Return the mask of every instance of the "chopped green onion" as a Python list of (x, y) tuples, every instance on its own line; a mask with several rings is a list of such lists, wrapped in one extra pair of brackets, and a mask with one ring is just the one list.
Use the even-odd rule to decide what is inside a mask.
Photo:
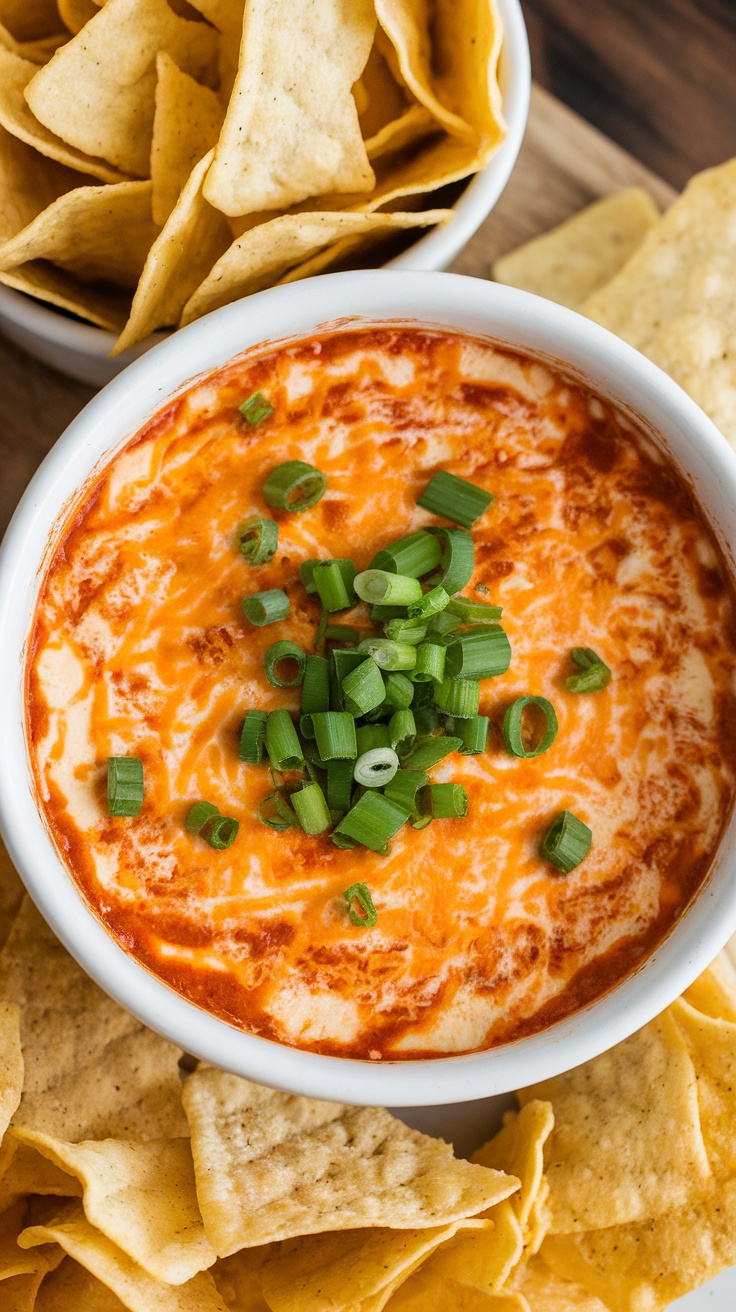
[(404, 642), (398, 642), (384, 638), (369, 638), (362, 641), (359, 646), (359, 650), (369, 655), (379, 668), (394, 672), (412, 669), (416, 663), (416, 650), (411, 644)]
[(384, 794), (386, 798), (408, 811), (409, 815), (418, 818), (419, 814), (418, 796), (421, 789), (429, 783), (429, 777), (426, 773), (402, 768), (398, 771), (390, 782), (386, 785)]
[(397, 618), (387, 622), (384, 627), (384, 631), (387, 638), (393, 641), (402, 642), (416, 646), (424, 640), (427, 631), (426, 626), (410, 619), (404, 618)]
[(250, 764), (261, 764), (263, 757), (267, 712), (259, 710), (249, 710), (245, 715), (240, 738), (239, 759)]
[(342, 689), (347, 709), (357, 715), (362, 715), (372, 710), (383, 702), (385, 694), (385, 687), (380, 670), (374, 660), (362, 653), (362, 663), (358, 665), (342, 680)]
[(462, 785), (451, 783), (429, 784), (426, 791), (427, 801), (427, 809), (435, 819), (446, 818), (463, 818), (467, 816), (469, 807), (468, 798), (466, 790)]
[(273, 768), (281, 771), (298, 768), (303, 761), (303, 752), (289, 712), (285, 709), (279, 709), (269, 713), (266, 721), (265, 742), (267, 754)]
[(405, 809), (396, 805), (379, 792), (373, 790), (369, 790), (361, 795), (336, 828), (335, 832), (346, 835), (372, 850), (383, 854), (387, 849), (388, 840), (406, 823), (407, 813)]
[(442, 546), (441, 575), (436, 581), (451, 596), (460, 591), (470, 582), (474, 569), (474, 546), (472, 536), (462, 529), (432, 528), (426, 530), (438, 538)]
[(347, 625), (328, 625), (325, 630), (325, 639), (328, 641), (336, 641), (348, 643), (352, 645), (357, 644), (360, 639), (360, 631), (355, 627)]
[(388, 605), (372, 605), (370, 613), (371, 621), (375, 623), (383, 623), (392, 619), (398, 618), (402, 618), (406, 619), (406, 609), (404, 606)]
[(411, 819), (410, 822), (412, 828), (419, 830), (426, 828), (432, 823), (432, 816), (429, 814), (423, 814)]
[(423, 736), (427, 736), (433, 734), (437, 729), (439, 725), (439, 714), (437, 708), (432, 704), (414, 706), (413, 712), (415, 719), (417, 734)]
[(204, 836), (210, 847), (216, 850), (224, 850), (230, 847), (236, 838), (239, 828), (239, 822), (232, 817), (224, 816), (218, 816), (209, 823), (204, 832)]
[(261, 565), (267, 563), (273, 558), (278, 546), (278, 525), (272, 519), (257, 517), (252, 517), (241, 524), (238, 531), (239, 545), (239, 550), (248, 562), (253, 565)]
[[(558, 730), (558, 720), (553, 706), (547, 699), (537, 696), (525, 696), (517, 699), (506, 709), (503, 725), (503, 735), (506, 749), (509, 753), (521, 758), (529, 759), (540, 755), (548, 750), (555, 740)], [(525, 710), (530, 706), (537, 707), (544, 717), (545, 728), (535, 747), (527, 747), (524, 742), (523, 719)]]
[[(261, 823), (277, 832), (284, 832), (295, 824), (296, 818), (290, 807), (283, 803), (277, 790), (262, 800), (257, 809), (257, 817)], [(272, 815), (267, 814), (267, 807), (272, 804), (276, 814)]]
[(259, 424), (274, 412), (274, 408), (260, 391), (256, 391), (238, 406), (238, 410), (252, 427)]
[(247, 619), (253, 624), (260, 627), (284, 619), (289, 615), (290, 609), (289, 599), (284, 591), (280, 589), (272, 589), (262, 592), (249, 595), (243, 599), (242, 608)]
[(448, 613), (458, 617), (465, 624), (478, 624), (482, 623), (493, 624), (501, 619), (503, 608), (485, 603), (474, 602), (462, 596), (457, 596), (450, 599), (447, 608)]
[(299, 727), (299, 731), (302, 737), (309, 741), (314, 741), (315, 735), (312, 714), (308, 713), (300, 715)]
[(443, 736), (427, 738), (423, 740), (418, 739), (413, 750), (403, 761), (403, 769), (425, 771), (432, 768), (462, 746), (462, 740), (458, 737)]
[(355, 577), (355, 568), (351, 560), (343, 559), (322, 560), (314, 566), (313, 581), (325, 610), (331, 612), (351, 608), (355, 603), (353, 588), (353, 581)]
[(185, 818), (185, 828), (192, 833), (199, 835), (207, 824), (215, 817), (220, 814), (218, 807), (201, 799), (190, 807)]
[(329, 710), (330, 704), (329, 676), (330, 668), (330, 663), (327, 658), (315, 655), (307, 655), (305, 660), (304, 673), (302, 684), (301, 707), (303, 715), (310, 715), (314, 712), (321, 712)]
[(588, 826), (569, 811), (563, 810), (558, 814), (543, 840), (540, 850), (540, 855), (567, 875), (579, 865), (588, 853), (592, 842), (592, 832)]
[(462, 621), (456, 616), (448, 612), (447, 607), (445, 610), (436, 615), (429, 621), (428, 628), (428, 640), (435, 641), (439, 638), (444, 638), (458, 630), (462, 625)]
[(416, 664), (409, 676), (414, 683), (424, 683), (428, 682), (441, 683), (444, 677), (447, 648), (430, 642), (420, 644), (416, 651)]
[(389, 672), (385, 677), (385, 699), (388, 706), (397, 710), (405, 709), (412, 704), (415, 690), (413, 684), (404, 674)]
[(458, 730), (462, 738), (461, 755), (479, 755), (485, 750), (489, 726), (489, 717), (479, 715), (472, 718), (460, 720)]
[(316, 595), (317, 591), (316, 583), (314, 581), (314, 568), (322, 562), (319, 559), (311, 558), (302, 562), (299, 567), (299, 571), (300, 579), (306, 591), (310, 595)]
[(353, 839), (346, 835), (341, 834), (335, 830), (330, 836), (333, 843), (340, 849), (352, 850), (355, 848), (356, 844)]
[(434, 689), (434, 699), (438, 707), (447, 714), (463, 719), (468, 718), (474, 718), (478, 713), (480, 698), (480, 684), (478, 680), (445, 678), (442, 683)]
[(493, 501), (493, 495), (473, 483), (440, 469), (433, 477), (424, 492), (418, 499), (417, 504), (430, 512), (460, 525), (469, 530), (485, 512)]
[(570, 676), (566, 679), (566, 686), (572, 693), (587, 693), (599, 691), (605, 689), (611, 680), (611, 670), (592, 649), (582, 648), (574, 648), (571, 653), (572, 659), (581, 668), (581, 673)]
[(327, 762), (327, 803), (330, 810), (342, 813), (346, 812), (351, 806), (353, 783), (353, 761), (349, 759), (334, 759)]
[[(373, 927), (377, 922), (377, 912), (372, 900), (371, 894), (367, 886), (362, 883), (356, 883), (346, 890), (343, 895), (347, 906), (348, 916), (352, 924), (365, 928)], [(360, 914), (353, 909), (353, 901), (357, 902), (362, 910)]]
[(399, 768), (399, 759), (397, 754), (391, 747), (377, 747), (365, 752), (357, 758), (354, 767), (354, 778), (356, 782), (368, 788), (379, 788), (391, 781)]
[(447, 647), (446, 670), (448, 677), (463, 680), (469, 679), (478, 680), (497, 676), (507, 671), (511, 661), (511, 647), (505, 631), (498, 625), (484, 626), (458, 637)]
[[(266, 677), (272, 686), (283, 688), (294, 687), (301, 685), (304, 678), (307, 657), (302, 648), (292, 642), (283, 640), (271, 645), (266, 652), (264, 661)], [(297, 665), (294, 679), (285, 679), (279, 673), (277, 667), (284, 661), (292, 661)]]
[(137, 816), (142, 808), (144, 797), (144, 773), (142, 761), (137, 757), (109, 757), (107, 764), (107, 787), (108, 811), (111, 816), (123, 816), (130, 817)]
[(291, 795), (291, 802), (302, 830), (309, 835), (316, 835), (324, 832), (331, 827), (331, 819), (328, 807), (322, 789), (318, 783), (312, 782)]
[(330, 686), (330, 710), (344, 710), (345, 706), (342, 682), (345, 677), (365, 660), (365, 654), (356, 649), (332, 648), (329, 657), (331, 663)]
[(391, 718), (388, 727), (389, 745), (395, 750), (400, 757), (407, 754), (413, 747), (417, 733), (415, 718), (413, 712), (407, 708), (395, 712)]
[(422, 597), (422, 586), (418, 579), (406, 575), (394, 574), (379, 569), (370, 569), (355, 575), (354, 590), (362, 600), (375, 605), (381, 604), (407, 606)]
[(409, 605), (408, 614), (410, 618), (424, 620), (442, 612), (448, 604), (450, 600), (449, 596), (444, 587), (437, 585), (428, 592), (418, 601)]
[(277, 466), (269, 475), (263, 487), (263, 496), (267, 503), (277, 509), (293, 512), (302, 511), (315, 505), (323, 497), (327, 484), (327, 478), (323, 473), (307, 463), (297, 460), (292, 460)]
[(320, 655), (324, 655), (325, 640), (325, 636), (328, 623), (328, 612), (322, 608), (318, 625), (315, 635), (315, 654)]
[(441, 556), (439, 544), (426, 530), (421, 530), (397, 540), (378, 552), (371, 562), (369, 568), (381, 570), (417, 578), (429, 573), (439, 565)]
[(354, 759), (357, 755), (357, 746), (354, 716), (347, 712), (328, 711), (323, 713), (315, 713), (312, 718), (317, 746), (321, 760), (326, 761), (341, 759)]
[(378, 748), (393, 746), (390, 737), (389, 726), (385, 724), (363, 724), (356, 728), (357, 751), (359, 756), (368, 751)]

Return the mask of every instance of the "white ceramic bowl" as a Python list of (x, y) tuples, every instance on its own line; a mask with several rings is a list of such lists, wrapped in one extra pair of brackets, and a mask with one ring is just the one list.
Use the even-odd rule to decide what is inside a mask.
[(540, 1034), (478, 1054), (396, 1063), (370, 1063), (303, 1052), (239, 1032), (178, 996), (125, 953), (89, 911), (58, 856), (36, 808), (30, 780), (24, 728), (23, 668), (26, 642), (46, 553), (61, 513), (90, 475), (169, 398), (199, 373), (213, 369), (252, 344), (311, 332), (320, 324), (353, 315), (358, 320), (395, 320), (447, 326), (494, 338), (565, 363), (665, 435), (668, 451), (704, 508), (729, 560), (736, 540), (736, 455), (703, 413), (668, 377), (622, 341), (569, 310), (515, 289), (457, 275), (376, 270), (335, 274), (263, 292), (213, 313), (153, 348), (94, 398), (57, 443), (33, 479), (14, 516), (0, 555), (0, 826), (11, 855), (36, 903), (69, 950), (106, 991), (152, 1027), (198, 1056), (265, 1083), (319, 1097), (398, 1106), (459, 1102), (508, 1091), (577, 1065), (624, 1038), (668, 1005), (716, 955), (736, 926), (736, 819), (724, 835), (708, 882), (667, 939), (637, 972), (623, 981), (614, 991)]
[[(497, 0), (504, 28), (504, 37), (499, 76), (508, 131), (505, 141), (484, 170), (470, 180), (454, 206), (455, 216), (449, 225), (428, 231), (385, 267), (418, 270), (443, 270), (453, 261), (496, 204), (507, 183), (519, 153), (528, 117), (531, 83), (529, 48), (520, 0)], [(99, 388), (154, 344), (166, 334), (156, 334), (115, 359), (108, 358), (116, 335), (69, 317), (33, 299), (0, 285), (0, 331), (30, 354), (63, 373)]]

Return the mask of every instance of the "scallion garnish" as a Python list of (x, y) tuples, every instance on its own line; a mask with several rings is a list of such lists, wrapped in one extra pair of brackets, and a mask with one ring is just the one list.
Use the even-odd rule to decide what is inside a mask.
[(323, 473), (307, 463), (297, 460), (292, 460), (277, 466), (269, 475), (263, 487), (263, 496), (267, 503), (277, 509), (292, 512), (302, 511), (315, 505), (323, 496), (327, 485), (327, 478)]
[(331, 819), (327, 803), (320, 785), (316, 782), (312, 782), (292, 794), (290, 800), (302, 830), (309, 835), (316, 835), (324, 832), (331, 827)]
[(306, 591), (310, 595), (316, 595), (317, 589), (314, 579), (314, 568), (322, 562), (316, 558), (311, 558), (302, 562), (299, 567), (299, 571), (300, 579)]
[(371, 605), (370, 617), (372, 622), (377, 624), (386, 622), (396, 618), (401, 618), (406, 619), (406, 609), (404, 606), (390, 605), (379, 605)]
[(324, 762), (341, 759), (355, 760), (357, 753), (355, 722), (353, 715), (345, 711), (329, 711), (322, 713), (315, 713), (312, 718), (316, 742), (320, 758)]
[(422, 597), (422, 586), (418, 579), (405, 575), (396, 574), (376, 569), (369, 569), (356, 575), (354, 581), (354, 590), (363, 601), (375, 605), (392, 605), (407, 606)]
[(301, 708), (303, 715), (309, 715), (315, 712), (328, 711), (330, 707), (330, 698), (329, 679), (330, 663), (327, 658), (310, 654), (306, 656), (302, 683)]
[(218, 806), (201, 799), (190, 807), (185, 818), (185, 828), (192, 833), (199, 835), (207, 824), (215, 817), (220, 814)]
[(404, 675), (400, 673), (388, 672), (385, 677), (385, 699), (388, 706), (397, 710), (404, 709), (412, 704), (414, 698), (415, 690), (410, 680)]
[(279, 709), (269, 713), (266, 720), (265, 742), (266, 750), (273, 769), (281, 771), (300, 768), (303, 758), (303, 752), (289, 712), (285, 709)]
[[(301, 685), (304, 678), (307, 657), (303, 649), (293, 642), (282, 640), (271, 645), (266, 652), (264, 661), (266, 677), (271, 685), (279, 688), (294, 687)], [(283, 677), (283, 672), (279, 673), (278, 666), (288, 661), (295, 663), (296, 667), (294, 678), (288, 679)]]
[(381, 673), (375, 661), (371, 659), (370, 654), (361, 651), (362, 662), (351, 670), (342, 681), (342, 689), (346, 707), (356, 715), (363, 715), (382, 704), (385, 694), (385, 687)]
[(231, 846), (237, 835), (239, 828), (239, 822), (231, 817), (219, 815), (215, 818), (204, 828), (203, 835), (210, 846), (216, 850), (225, 850)]
[(439, 713), (436, 706), (432, 704), (413, 706), (413, 712), (415, 719), (417, 734), (424, 737), (434, 734), (439, 726)]
[(344, 559), (323, 560), (315, 565), (313, 571), (313, 581), (325, 611), (331, 612), (351, 608), (355, 603), (353, 584), (355, 576), (355, 568), (351, 560)]
[(260, 391), (256, 391), (238, 406), (239, 411), (251, 426), (255, 426), (259, 424), (274, 412), (274, 408), (267, 399)]
[(437, 585), (429, 591), (418, 601), (408, 606), (408, 617), (418, 620), (427, 620), (434, 615), (442, 612), (451, 600), (443, 585)]
[(389, 621), (385, 624), (384, 631), (387, 638), (393, 641), (402, 642), (416, 646), (424, 640), (427, 630), (425, 625), (409, 618), (397, 618)]
[(417, 731), (414, 713), (409, 709), (403, 709), (395, 712), (392, 716), (388, 726), (389, 745), (397, 752), (399, 757), (406, 755), (414, 746)]
[(415, 683), (441, 683), (444, 677), (447, 649), (443, 646), (428, 642), (420, 645), (416, 650), (416, 663), (408, 677)]
[(451, 783), (429, 784), (424, 794), (427, 798), (427, 809), (434, 818), (465, 818), (468, 814), (469, 804), (466, 790), (462, 785)]
[[(364, 928), (374, 927), (377, 922), (377, 912), (372, 899), (370, 891), (365, 883), (356, 883), (346, 890), (343, 895), (346, 903), (348, 916), (352, 924)], [(356, 912), (353, 907), (354, 900), (361, 908), (360, 913)]]
[(462, 680), (491, 678), (503, 674), (508, 670), (511, 660), (511, 647), (505, 631), (499, 625), (479, 626), (469, 633), (458, 636), (447, 648), (445, 669), (448, 677)]
[(107, 764), (107, 789), (108, 811), (111, 816), (133, 817), (138, 815), (142, 807), (144, 798), (144, 773), (142, 760), (131, 756), (109, 757)]
[(589, 827), (572, 813), (565, 810), (559, 813), (544, 838), (540, 850), (540, 855), (567, 875), (580, 864), (590, 850), (593, 835)]
[(386, 785), (384, 795), (397, 805), (407, 810), (410, 816), (419, 817), (418, 794), (429, 782), (429, 777), (426, 773), (402, 768), (396, 773), (391, 781)]
[(244, 762), (257, 765), (262, 763), (265, 740), (267, 713), (260, 710), (249, 710), (246, 714), (243, 724), (240, 738), (239, 759)]
[(602, 690), (607, 687), (611, 679), (611, 670), (592, 649), (584, 648), (574, 648), (571, 653), (572, 660), (580, 667), (581, 673), (570, 676), (566, 679), (566, 688), (573, 693), (588, 693)]
[(463, 624), (492, 624), (498, 622), (502, 616), (502, 607), (479, 602), (474, 602), (462, 596), (455, 596), (448, 601), (447, 609), (448, 613), (458, 617)]
[[(257, 809), (257, 816), (261, 823), (277, 832), (284, 832), (296, 824), (296, 817), (291, 808), (284, 803), (277, 790), (262, 800)], [(268, 814), (269, 805), (273, 807), (275, 814)]]
[(330, 810), (342, 814), (350, 808), (353, 788), (353, 761), (349, 759), (334, 759), (327, 762), (327, 803)]
[(376, 554), (370, 564), (369, 569), (377, 569), (418, 578), (429, 573), (439, 565), (441, 556), (439, 543), (424, 529), (392, 542)]
[(328, 624), (325, 630), (325, 641), (344, 642), (352, 645), (357, 644), (360, 639), (360, 631), (355, 627), (348, 625), (332, 625)]
[[(504, 743), (508, 752), (518, 757), (528, 759), (541, 755), (549, 749), (555, 740), (558, 730), (558, 720), (553, 706), (547, 699), (537, 696), (525, 696), (515, 700), (507, 709), (504, 717), (503, 728)], [(524, 712), (530, 707), (538, 708), (544, 718), (545, 727), (541, 737), (537, 735), (536, 746), (529, 745), (528, 735), (523, 733), (523, 724)]]
[(274, 520), (258, 517), (252, 517), (241, 524), (238, 531), (239, 550), (248, 562), (253, 565), (261, 565), (267, 563), (273, 558), (278, 546), (278, 526)]
[(390, 739), (389, 725), (380, 723), (373, 723), (357, 726), (356, 731), (356, 737), (358, 756), (374, 749), (394, 746)]
[(419, 498), (417, 504), (430, 512), (460, 525), (469, 530), (485, 512), (493, 501), (493, 495), (480, 487), (446, 471), (440, 470), (433, 477), (425, 490)]
[(440, 638), (445, 638), (453, 633), (462, 627), (462, 622), (459, 617), (448, 612), (447, 607), (445, 610), (437, 614), (431, 618), (428, 624), (428, 640), (434, 641)]
[(405, 809), (392, 802), (381, 793), (371, 789), (362, 794), (340, 822), (335, 831), (350, 838), (376, 852), (383, 853), (387, 850), (388, 841), (406, 823), (407, 813)]
[(290, 612), (290, 604), (286, 593), (280, 589), (271, 589), (266, 591), (249, 595), (243, 599), (242, 608), (247, 619), (253, 624), (260, 627), (287, 618)]
[(480, 682), (472, 679), (463, 679), (445, 678), (440, 685), (434, 687), (434, 699), (436, 703), (445, 713), (462, 719), (475, 717), (478, 713), (480, 698)]
[(391, 747), (377, 747), (365, 752), (357, 758), (354, 767), (354, 778), (357, 783), (369, 788), (381, 788), (391, 780), (399, 769), (399, 759), (397, 754)]
[(479, 715), (472, 718), (459, 721), (458, 730), (462, 738), (461, 755), (479, 755), (485, 750), (489, 726), (489, 717)]
[(432, 527), (426, 530), (439, 539), (442, 551), (440, 570), (440, 575), (436, 582), (451, 596), (460, 591), (470, 582), (474, 569), (474, 546), (472, 536), (462, 529), (449, 529)]
[(394, 672), (413, 669), (416, 662), (416, 649), (410, 643), (394, 641), (386, 638), (367, 638), (360, 643), (359, 650), (369, 655), (379, 668)]
[(432, 768), (452, 753), (460, 748), (463, 742), (460, 737), (440, 736), (417, 740), (413, 749), (403, 760), (403, 768), (409, 770), (426, 771)]
[(340, 648), (331, 650), (329, 658), (331, 664), (330, 687), (330, 710), (345, 710), (345, 701), (342, 686), (342, 682), (347, 675), (365, 661), (365, 654), (357, 650)]

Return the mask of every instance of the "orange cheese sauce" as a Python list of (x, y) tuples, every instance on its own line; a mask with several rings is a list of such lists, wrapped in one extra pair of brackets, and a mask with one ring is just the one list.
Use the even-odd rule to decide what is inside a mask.
[[(594, 393), (539, 362), (460, 335), (376, 326), (249, 352), (194, 385), (155, 417), (87, 486), (59, 535), (39, 596), (27, 662), (28, 730), (39, 804), (65, 864), (101, 921), (125, 949), (178, 992), (243, 1029), (302, 1048), (363, 1058), (406, 1058), (480, 1049), (538, 1030), (606, 991), (652, 952), (702, 885), (732, 803), (736, 763), (734, 595), (713, 538), (683, 482), (646, 436)], [(298, 564), (308, 557), (349, 557), (364, 570), (379, 546), (437, 519), (416, 506), (417, 497), (440, 466), (493, 491), (495, 502), (473, 530), (477, 568), (465, 595), (501, 605), (514, 656), (507, 674), (483, 682), (480, 711), (492, 720), (487, 752), (477, 757), (451, 756), (431, 772), (434, 781), (460, 781), (469, 792), (470, 816), (398, 832), (385, 856), (259, 824), (255, 808), (272, 789), (267, 769), (240, 763), (237, 740), (246, 708), (299, 710), (299, 690), (273, 689), (264, 678), (263, 657), (270, 643), (286, 637), (312, 651), (320, 606), (299, 584)], [(329, 477), (325, 498), (303, 514), (279, 514), (279, 547), (271, 564), (253, 568), (237, 551), (237, 527), (251, 513), (271, 514), (260, 493), (273, 466), (295, 457), (313, 463)], [(560, 730), (551, 750), (524, 761), (506, 754), (500, 729), (508, 703), (527, 692), (546, 696), (556, 707)], [(539, 858), (539, 841), (560, 809), (572, 810), (594, 831), (591, 853), (567, 878)], [(145, 762), (145, 803), (138, 818), (109, 818), (105, 801), (106, 758), (129, 753)], [(187, 808), (202, 797), (241, 823), (234, 846), (219, 853), (183, 828)], [(568, 693), (569, 653), (578, 644), (594, 648), (614, 672), (609, 688), (592, 696)], [(244, 594), (283, 587), (291, 600), (291, 618), (258, 630), (242, 617)], [(370, 887), (379, 917), (371, 931), (349, 924), (342, 893), (358, 880)], [(237, 404), (258, 388), (272, 401), (276, 413), (253, 430), (238, 416)], [(366, 607), (335, 618), (370, 628)]]

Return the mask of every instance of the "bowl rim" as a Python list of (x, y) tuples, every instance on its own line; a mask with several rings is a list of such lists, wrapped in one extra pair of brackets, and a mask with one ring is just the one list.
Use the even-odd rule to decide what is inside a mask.
[(736, 542), (736, 454), (696, 404), (655, 365), (605, 329), (567, 309), (523, 291), (460, 275), (367, 269), (329, 275), (268, 290), (214, 312), (153, 348), (104, 388), (69, 426), (34, 476), (15, 513), (0, 549), (0, 812), (0, 831), (30, 895), (65, 946), (104, 990), (153, 1029), (196, 1056), (262, 1083), (297, 1093), (354, 1103), (417, 1106), (463, 1102), (520, 1088), (584, 1062), (628, 1036), (669, 1005), (712, 960), (736, 928), (736, 817), (733, 812), (720, 842), (708, 883), (655, 952), (609, 993), (542, 1032), (485, 1052), (419, 1060), (375, 1062), (319, 1055), (240, 1032), (179, 996), (125, 953), (87, 907), (51, 843), (33, 797), (25, 739), (23, 681), (26, 642), (49, 537), (73, 495), (166, 400), (203, 374), (258, 342), (288, 339), (331, 325), (355, 326), (362, 321), (400, 321), (457, 330), (515, 344), (589, 375), (595, 387), (638, 411), (683, 453), (676, 456), (731, 560)]
[[(507, 184), (516, 162), (525, 134), (531, 98), (531, 67), (528, 37), (520, 0), (496, 0), (503, 24), (504, 36), (499, 67), (499, 80), (507, 129), (506, 137), (483, 169), (470, 178), (452, 208), (455, 214), (452, 222), (426, 232), (382, 267), (428, 271), (444, 270), (461, 251), (495, 206)], [(78, 320), (39, 300), (0, 284), (0, 323), (4, 318), (42, 340), (95, 359), (107, 360), (118, 334)], [(123, 367), (170, 333), (159, 330), (119, 356)]]

